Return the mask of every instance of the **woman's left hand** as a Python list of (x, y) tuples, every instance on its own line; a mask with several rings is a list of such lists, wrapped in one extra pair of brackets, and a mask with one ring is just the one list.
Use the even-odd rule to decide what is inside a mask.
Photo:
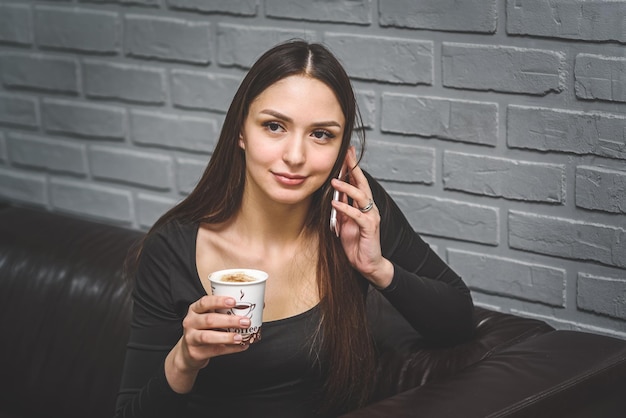
[(344, 193), (352, 199), (353, 205), (340, 201), (333, 201), (332, 205), (338, 212), (339, 233), (342, 245), (351, 265), (378, 288), (386, 288), (390, 283), (393, 276), (393, 264), (382, 256), (380, 241), (380, 214), (372, 197), (372, 193), (368, 181), (357, 163), (355, 147), (350, 147), (346, 157), (346, 165), (351, 168), (349, 183), (336, 179), (332, 179), (332, 186), (340, 192)]

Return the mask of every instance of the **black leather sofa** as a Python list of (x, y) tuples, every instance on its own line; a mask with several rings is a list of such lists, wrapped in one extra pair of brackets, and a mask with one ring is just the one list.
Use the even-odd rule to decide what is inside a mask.
[[(37, 210), (6, 205), (0, 211), (0, 374), (4, 389), (0, 390), (0, 417), (20, 418), (24, 417), (85, 418), (111, 417), (121, 371), (132, 305), (130, 295), (132, 285), (122, 275), (123, 262), (129, 248), (143, 236), (140, 232)], [(373, 292), (368, 306), (372, 321), (386, 321), (395, 337), (382, 355), (376, 385), (376, 400), (370, 406), (348, 414), (343, 418), (404, 417), (626, 417), (626, 341), (587, 333), (555, 330), (543, 322), (476, 308), (476, 333), (474, 339), (453, 347), (429, 347), (398, 318), (394, 310)]]

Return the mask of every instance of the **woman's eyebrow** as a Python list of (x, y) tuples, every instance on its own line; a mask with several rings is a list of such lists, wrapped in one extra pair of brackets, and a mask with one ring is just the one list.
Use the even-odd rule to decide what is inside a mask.
[(293, 119), (281, 113), (271, 109), (264, 109), (259, 112), (259, 113), (264, 114), (266, 114), (274, 117), (287, 122), (293, 122)]
[[(292, 123), (293, 119), (277, 111), (270, 109), (263, 109), (258, 113), (269, 115), (286, 122)], [(340, 123), (336, 121), (330, 120), (332, 121), (322, 121), (313, 123), (312, 126), (325, 127), (335, 126), (339, 128), (342, 127)]]

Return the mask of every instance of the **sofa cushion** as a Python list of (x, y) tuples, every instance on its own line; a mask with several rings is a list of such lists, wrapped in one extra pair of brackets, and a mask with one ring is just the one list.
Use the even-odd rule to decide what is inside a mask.
[(128, 248), (142, 236), (140, 232), (31, 209), (13, 207), (0, 210), (0, 335), (4, 336), (0, 349), (0, 367), (5, 385), (0, 394), (0, 404), (4, 413), (18, 412), (21, 416), (111, 417), (122, 368), (131, 310), (130, 285), (123, 278), (122, 269)]

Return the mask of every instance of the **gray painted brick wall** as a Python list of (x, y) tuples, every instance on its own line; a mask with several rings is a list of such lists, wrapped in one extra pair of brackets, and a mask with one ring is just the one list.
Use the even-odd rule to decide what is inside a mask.
[(129, 57), (147, 58), (176, 61), (197, 64), (209, 64), (211, 59), (211, 45), (210, 24), (199, 19), (186, 19), (163, 17), (156, 17), (152, 15), (126, 15), (124, 22), (124, 50)]
[(29, 5), (25, 5), (14, 3), (10, 4), (0, 4), (0, 41), (19, 45), (30, 45), (34, 36), (32, 18), (32, 11)]
[(99, 99), (109, 99), (157, 105), (165, 105), (166, 97), (166, 73), (164, 69), (145, 66), (112, 63), (102, 60), (85, 60), (82, 62), (83, 92), (88, 98)]
[(626, 184), (626, 172), (607, 169), (600, 167), (577, 166), (576, 171), (576, 205), (579, 207), (594, 210), (598, 210), (615, 213), (626, 213)]
[(414, 135), (425, 137), (434, 137), (456, 141), (495, 146), (498, 138), (498, 105), (494, 103), (475, 102), (456, 100), (452, 100), (436, 97), (421, 97), (401, 94), (383, 93), (381, 101), (382, 124), (381, 131), (391, 133)]
[(9, 126), (14, 125), (19, 127), (35, 129), (38, 127), (37, 99), (33, 97), (26, 97), (9, 93), (0, 93), (0, 123)]
[(37, 45), (45, 49), (73, 50), (93, 54), (113, 54), (120, 50), (121, 26), (117, 14), (109, 11), (69, 7), (65, 5), (53, 6), (35, 5), (33, 10), (34, 18), (35, 37)]
[(610, 57), (587, 54), (577, 54), (574, 72), (576, 81), (575, 88), (577, 97), (581, 99), (594, 99), (621, 102), (626, 102), (626, 79), (622, 76), (626, 71), (626, 58)]
[[(77, 59), (58, 57), (46, 54), (18, 53), (4, 53), (0, 55), (0, 61), (2, 64), (2, 83), (9, 88), (17, 88), (47, 90), (51, 92), (64, 93), (75, 95), (79, 92), (78, 81), (78, 64)], [(55, 76), (50, 77), (51, 73)]]
[(443, 83), (446, 87), (539, 95), (543, 95), (553, 92), (559, 92), (563, 89), (562, 82), (564, 75), (564, 53), (558, 51), (513, 47), (498, 45), (486, 45), (443, 43), (442, 48)]
[(558, 328), (583, 330), (626, 338), (626, 0), (469, 0), (461, 2), (394, 0), (103, 0), (0, 0), (0, 199), (144, 230), (164, 212), (192, 190), (212, 153), (227, 107), (245, 71), (260, 54), (275, 43), (295, 37), (326, 43), (341, 58), (354, 84), (369, 143), (362, 165), (387, 187), (414, 227), (467, 281), (478, 305), (548, 321)]
[(529, 162), (516, 159), (508, 159), (448, 151), (444, 151), (443, 162), (443, 179), (444, 189), (463, 191), (480, 195), (491, 196), (531, 202), (562, 203), (564, 199), (564, 192), (565, 174), (563, 165)]

